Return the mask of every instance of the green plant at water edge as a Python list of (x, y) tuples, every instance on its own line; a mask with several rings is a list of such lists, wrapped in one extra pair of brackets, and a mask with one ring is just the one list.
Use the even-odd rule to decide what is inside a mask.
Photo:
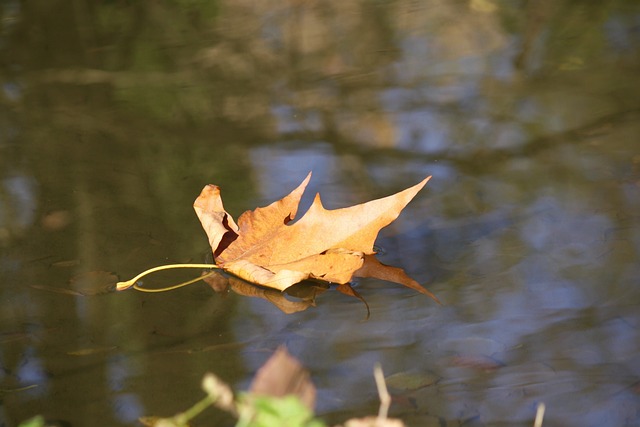
[(280, 397), (250, 393), (242, 393), (235, 397), (230, 387), (213, 374), (209, 373), (204, 376), (202, 387), (207, 396), (185, 411), (169, 418), (151, 417), (145, 417), (139, 420), (146, 426), (159, 427), (188, 427), (190, 421), (210, 406), (214, 406), (227, 412), (237, 417), (236, 427), (326, 427), (323, 422), (313, 417), (313, 413), (302, 401), (299, 397), (293, 394)]
[[(315, 404), (316, 390), (305, 368), (287, 352), (286, 348), (280, 347), (257, 372), (248, 391), (235, 396), (229, 386), (211, 373), (206, 374), (202, 382), (202, 387), (207, 396), (186, 411), (169, 418), (147, 417), (140, 420), (145, 425), (155, 427), (187, 427), (190, 420), (210, 406), (214, 406), (231, 414), (238, 419), (235, 427), (327, 427), (324, 422), (314, 417), (313, 408)], [(347, 427), (404, 427), (403, 421), (387, 418), (387, 412), (391, 400), (384, 382), (384, 377), (380, 366), (376, 366), (374, 373), (381, 401), (380, 411), (377, 417), (370, 417), (349, 420), (343, 425)]]

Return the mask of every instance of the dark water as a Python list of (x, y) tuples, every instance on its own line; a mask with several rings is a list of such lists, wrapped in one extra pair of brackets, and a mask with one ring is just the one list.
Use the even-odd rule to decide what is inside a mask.
[[(74, 425), (133, 425), (141, 415), (171, 416), (201, 398), (200, 379), (210, 370), (240, 390), (276, 347), (283, 344), (308, 367), (319, 391), (317, 413), (331, 424), (378, 411), (372, 368), (379, 361), (386, 374), (421, 380), (419, 388), (398, 380), (391, 412), (411, 425), (531, 426), (538, 402), (548, 405), (544, 426), (640, 426), (640, 6), (636, 1), (533, 1), (253, 2), (8, 1), (1, 2), (0, 74), (0, 424), (12, 425), (37, 414)], [(149, 267), (170, 262), (204, 262), (208, 255), (207, 241), (190, 205), (206, 183), (221, 185), (226, 209), (234, 214), (271, 202), (293, 189), (311, 169), (314, 174), (302, 204), (307, 207), (318, 190), (328, 208), (347, 206), (393, 193), (433, 174), (429, 184), (379, 238), (383, 262), (401, 267), (439, 296), (444, 306), (402, 287), (375, 280), (361, 280), (356, 287), (372, 308), (369, 321), (362, 303), (333, 291), (317, 296), (316, 306), (288, 316), (268, 300), (213, 290), (202, 283), (168, 293), (109, 292), (115, 274), (124, 280)], [(232, 425), (231, 420), (211, 409), (196, 425)], [(158, 275), (145, 283), (171, 284), (185, 275)]]

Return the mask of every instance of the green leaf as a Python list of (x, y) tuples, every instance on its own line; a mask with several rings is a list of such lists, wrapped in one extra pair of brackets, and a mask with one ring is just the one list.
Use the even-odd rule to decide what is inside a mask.
[(247, 394), (243, 396), (244, 403), (252, 408), (250, 419), (246, 424), (241, 421), (237, 425), (245, 425), (248, 427), (325, 427), (325, 424), (319, 420), (313, 419), (313, 414), (302, 402), (297, 396), (291, 395), (283, 397), (277, 397)]

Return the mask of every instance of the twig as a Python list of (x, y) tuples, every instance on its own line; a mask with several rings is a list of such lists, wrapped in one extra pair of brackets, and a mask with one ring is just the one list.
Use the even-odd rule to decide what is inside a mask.
[(539, 403), (537, 407), (535, 420), (534, 423), (534, 427), (541, 427), (543, 421), (545, 410), (546, 409), (545, 404), (541, 402), (542, 403)]
[(381, 425), (387, 418), (389, 407), (391, 402), (391, 398), (388, 392), (385, 381), (383, 371), (380, 364), (376, 363), (374, 367), (374, 376), (380, 400), (380, 406), (378, 416), (376, 423)]

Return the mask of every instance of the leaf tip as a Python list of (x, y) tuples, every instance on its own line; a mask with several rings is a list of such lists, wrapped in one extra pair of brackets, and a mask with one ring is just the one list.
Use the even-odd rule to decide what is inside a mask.
[(202, 201), (208, 197), (212, 197), (219, 196), (220, 194), (220, 187), (216, 185), (212, 184), (206, 184), (201, 191), (200, 196), (196, 199), (196, 203), (193, 204), (195, 205), (198, 201)]
[(428, 296), (438, 304), (441, 306), (445, 305), (439, 300), (439, 299), (436, 295), (427, 290), (426, 295)]
[(418, 191), (423, 188), (432, 177), (432, 175), (429, 175), (413, 187), (419, 188), (418, 189)]
[(312, 205), (316, 205), (318, 207), (323, 207), (323, 204), (321, 198), (320, 193), (316, 193), (316, 194), (313, 201)]

